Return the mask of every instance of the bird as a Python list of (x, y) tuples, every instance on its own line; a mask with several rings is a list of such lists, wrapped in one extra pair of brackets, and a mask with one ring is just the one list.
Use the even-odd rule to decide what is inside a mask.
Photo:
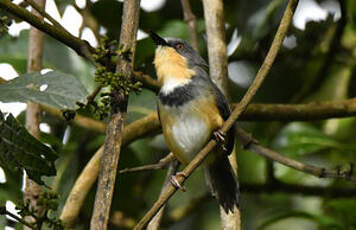
[[(228, 131), (225, 136), (219, 129), (230, 115), (230, 111), (226, 98), (211, 79), (208, 73), (209, 67), (205, 60), (184, 40), (177, 38), (163, 38), (154, 32), (150, 30), (150, 36), (156, 46), (154, 60), (154, 64), (158, 80), (162, 84), (158, 94), (157, 107), (160, 122), (167, 145), (179, 162), (183, 164), (188, 164), (213, 136), (220, 144), (216, 146), (203, 162), (204, 173), (206, 182), (212, 194), (218, 201), (226, 213), (233, 212), (235, 205), (239, 207), (239, 196), (238, 198), (239, 187), (238, 182), (228, 159), (228, 155), (232, 152), (234, 145), (234, 134), (232, 130)], [(175, 176), (170, 181), (178, 188), (182, 188)], [(181, 171), (176, 176), (185, 176)]]

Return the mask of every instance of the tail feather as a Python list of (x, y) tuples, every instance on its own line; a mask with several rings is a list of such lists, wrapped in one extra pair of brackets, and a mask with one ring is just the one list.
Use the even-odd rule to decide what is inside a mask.
[(227, 156), (220, 156), (208, 163), (205, 167), (205, 175), (207, 183), (211, 190), (213, 196), (217, 199), (219, 203), (224, 209), (226, 213), (233, 212), (235, 204), (239, 208), (239, 187), (238, 182), (234, 173), (231, 166)]

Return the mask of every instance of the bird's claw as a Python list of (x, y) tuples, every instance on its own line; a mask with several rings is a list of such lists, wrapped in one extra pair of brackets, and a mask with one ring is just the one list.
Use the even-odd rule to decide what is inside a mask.
[(181, 190), (184, 192), (186, 191), (185, 187), (178, 181), (177, 176), (181, 176), (185, 178), (187, 178), (185, 174), (183, 173), (185, 172), (179, 172), (174, 175), (170, 177), (170, 181), (172, 185)]
[(226, 136), (221, 130), (217, 130), (215, 131), (214, 131), (213, 135), (215, 140), (220, 144), (221, 148), (225, 151), (227, 151), (227, 148), (225, 146), (225, 136)]

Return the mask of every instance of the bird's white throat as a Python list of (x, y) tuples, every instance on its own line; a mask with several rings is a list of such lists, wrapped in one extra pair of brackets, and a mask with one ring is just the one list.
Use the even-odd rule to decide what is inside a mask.
[(174, 77), (168, 77), (164, 79), (163, 85), (161, 89), (161, 93), (166, 94), (166, 95), (172, 92), (175, 88), (184, 86), (190, 82), (191, 82), (191, 79), (178, 78)]

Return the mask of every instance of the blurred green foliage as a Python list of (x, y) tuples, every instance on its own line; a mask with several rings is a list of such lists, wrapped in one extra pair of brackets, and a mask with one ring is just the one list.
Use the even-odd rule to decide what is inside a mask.
[[(356, 96), (356, 2), (352, 0), (299, 1), (304, 4), (312, 2), (324, 7), (331, 2), (334, 9), (341, 12), (341, 17), (336, 20), (330, 12), (324, 20), (307, 22), (304, 30), (292, 25), (287, 35), (289, 39), (282, 48), (266, 80), (254, 99), (255, 103), (297, 103), (351, 98)], [(356, 119), (351, 117), (313, 122), (240, 122), (242, 126), (252, 133), (262, 144), (295, 159), (322, 167), (335, 168), (348, 165), (356, 160)], [(260, 229), (273, 230), (292, 229), (356, 229), (356, 203), (353, 197), (336, 198), (317, 196), (310, 197), (286, 193), (265, 193), (250, 191), (241, 193), (241, 205), (243, 229), (249, 230)], [(229, 45), (236, 28), (241, 42), (229, 57), (229, 63), (239, 63), (240, 69), (229, 72), (231, 82), (229, 86), (232, 102), (238, 102), (247, 89), (246, 85), (239, 83), (248, 76), (254, 76), (267, 53), (287, 1), (283, 0), (225, 0), (224, 4), (226, 25), (226, 41)], [(41, 133), (41, 141), (50, 144), (60, 157), (56, 162), (57, 176), (46, 178), (46, 182), (60, 195), (59, 206), (61, 210), (74, 182), (91, 157), (104, 142), (104, 134), (83, 129), (44, 113), (41, 119), (50, 126), (50, 134)], [(113, 202), (110, 229), (129, 229), (131, 225), (125, 225), (125, 220), (138, 221), (158, 197), (165, 177), (165, 170), (150, 171), (118, 175)], [(186, 182), (187, 193), (179, 192), (171, 199), (161, 229), (219, 229), (220, 217), (216, 201), (206, 195), (207, 191), (201, 169)], [(93, 67), (62, 44), (46, 35), (44, 59), (44, 66), (76, 76), (89, 93), (95, 88)], [(163, 36), (178, 37), (188, 40), (188, 28), (184, 20), (179, 0), (167, 0), (162, 8), (151, 12), (141, 11), (139, 29), (144, 32), (152, 30)], [(162, 135), (151, 135), (134, 142), (122, 150), (119, 165), (120, 169), (156, 162), (168, 153)], [(118, 39), (120, 31), (122, 2), (114, 0), (101, 0), (94, 2), (87, 1), (86, 13), (90, 13), (110, 39)], [(22, 31), (18, 37), (0, 36), (0, 63), (10, 63), (20, 75), (26, 72), (28, 31)], [(269, 183), (267, 170), (270, 166), (265, 159), (243, 149), (237, 145), (240, 183)], [(356, 189), (355, 185), (345, 181), (317, 178), (274, 163), (275, 178), (287, 183), (315, 186), (336, 187), (342, 189), (346, 187)], [(128, 124), (155, 110), (155, 94), (147, 89), (138, 94), (131, 92), (126, 120)], [(152, 61), (155, 47), (148, 37), (138, 41), (135, 57), (135, 68), (155, 77)], [(8, 200), (16, 202), (21, 199), (21, 172), (15, 173), (4, 168), (7, 182), (0, 185), (0, 204)], [(207, 52), (203, 10), (201, 1), (191, 0), (192, 11), (197, 16), (199, 45), (202, 56), (207, 60)], [(76, 225), (76, 229), (88, 229), (96, 189), (94, 185), (88, 196)], [(192, 210), (178, 221), (176, 213), (191, 203), (195, 204)], [(55, 0), (61, 14), (73, 1)], [(96, 119), (90, 110), (83, 107), (78, 113)], [(10, 224), (0, 215), (0, 228)], [(23, 114), (17, 118), (23, 122)]]

